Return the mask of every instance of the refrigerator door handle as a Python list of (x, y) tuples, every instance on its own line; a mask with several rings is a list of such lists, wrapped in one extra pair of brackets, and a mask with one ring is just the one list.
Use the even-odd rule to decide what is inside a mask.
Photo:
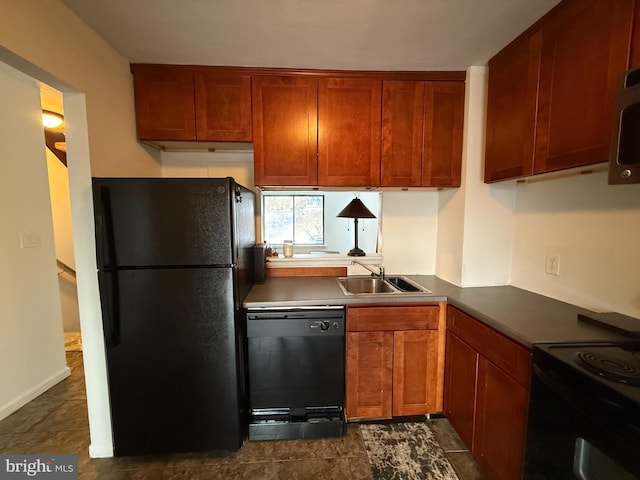
[(117, 346), (120, 342), (120, 331), (118, 291), (117, 271), (104, 271), (100, 270), (98, 274), (104, 333), (105, 342), (107, 347), (110, 348)]
[(105, 186), (101, 186), (98, 190), (98, 197), (96, 201), (98, 205), (96, 223), (96, 242), (97, 264), (99, 269), (106, 268), (115, 262), (115, 257), (113, 231), (109, 189)]

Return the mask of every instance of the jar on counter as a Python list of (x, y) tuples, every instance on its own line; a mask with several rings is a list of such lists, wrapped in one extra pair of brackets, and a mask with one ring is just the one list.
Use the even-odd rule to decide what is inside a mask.
[(291, 240), (284, 240), (283, 245), (283, 253), (285, 258), (292, 258), (293, 256), (293, 241)]

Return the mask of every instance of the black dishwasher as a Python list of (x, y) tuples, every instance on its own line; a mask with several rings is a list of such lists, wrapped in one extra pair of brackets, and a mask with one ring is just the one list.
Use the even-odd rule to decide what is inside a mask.
[(248, 309), (247, 317), (250, 411), (249, 440), (270, 440), (333, 437), (343, 436), (346, 430), (344, 419), (345, 376), (345, 316), (344, 307), (321, 307), (269, 308)]

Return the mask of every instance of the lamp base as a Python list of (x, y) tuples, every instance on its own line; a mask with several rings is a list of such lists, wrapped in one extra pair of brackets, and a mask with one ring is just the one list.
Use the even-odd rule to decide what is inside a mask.
[(366, 256), (366, 254), (362, 249), (355, 247), (349, 251), (347, 255), (350, 256), (355, 256), (359, 257)]

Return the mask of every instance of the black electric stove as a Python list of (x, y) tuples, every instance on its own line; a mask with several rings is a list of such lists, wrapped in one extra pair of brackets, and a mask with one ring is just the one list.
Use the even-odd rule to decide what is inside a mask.
[(557, 480), (564, 479), (603, 480), (607, 479), (628, 480), (640, 480), (640, 339), (628, 335), (617, 342), (570, 343), (535, 345), (533, 349), (533, 364), (524, 479), (529, 480)]
[(618, 397), (631, 408), (635, 407), (640, 410), (640, 341), (623, 341), (619, 342), (587, 343), (570, 343), (543, 345), (535, 345), (534, 350), (534, 358), (545, 365), (560, 362), (557, 366), (567, 375), (569, 375), (586, 388), (591, 384), (600, 392), (606, 392), (613, 397)]

